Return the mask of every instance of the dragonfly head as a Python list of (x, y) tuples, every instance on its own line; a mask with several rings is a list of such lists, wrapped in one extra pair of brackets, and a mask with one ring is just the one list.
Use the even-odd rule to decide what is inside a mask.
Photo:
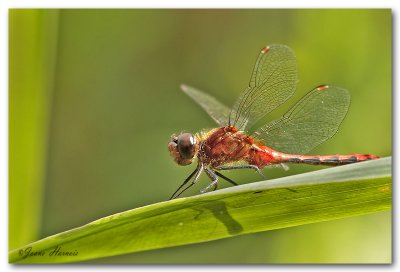
[(193, 134), (189, 133), (183, 133), (178, 136), (174, 135), (171, 136), (171, 139), (168, 145), (168, 149), (171, 155), (174, 159), (177, 164), (182, 165), (187, 165), (191, 164), (193, 159), (197, 154), (199, 149), (199, 145), (197, 139)]

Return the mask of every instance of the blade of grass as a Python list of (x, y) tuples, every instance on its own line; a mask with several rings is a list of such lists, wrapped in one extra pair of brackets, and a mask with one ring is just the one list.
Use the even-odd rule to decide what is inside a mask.
[(53, 85), (56, 55), (58, 23), (58, 10), (10, 9), (9, 14), (9, 97), (9, 248), (12, 249), (38, 239), (40, 227), (43, 183), (46, 159), (48, 127), (50, 118), (51, 96)]
[(391, 157), (377, 160), (321, 170), (309, 173), (233, 187), (202, 195), (158, 203), (105, 217), (78, 228), (48, 237), (10, 252), (9, 261), (13, 263), (51, 263), (74, 262), (147, 250), (202, 242), (257, 232), (377, 212), (391, 210)]

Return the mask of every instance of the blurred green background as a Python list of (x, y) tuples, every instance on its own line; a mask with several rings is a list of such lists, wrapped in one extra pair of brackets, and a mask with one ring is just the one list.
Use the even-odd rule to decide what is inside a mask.
[[(177, 166), (169, 156), (167, 146), (171, 134), (186, 131), (196, 132), (204, 128), (212, 128), (215, 124), (200, 108), (180, 91), (179, 84), (186, 83), (210, 93), (227, 105), (231, 105), (248, 83), (253, 66), (261, 48), (272, 43), (286, 44), (293, 49), (298, 60), (299, 82), (296, 94), (273, 117), (282, 113), (316, 85), (331, 83), (347, 88), (352, 94), (352, 103), (348, 114), (336, 136), (315, 150), (316, 154), (370, 153), (382, 156), (391, 155), (391, 101), (392, 17), (391, 10), (339, 10), (251, 10), (37, 10), (11, 9), (9, 13), (10, 91), (9, 100), (10, 122), (9, 127), (10, 151), (9, 176), (9, 248), (13, 249), (41, 238), (79, 226), (104, 216), (153, 203), (166, 200), (194, 168)], [(247, 235), (205, 243), (124, 255), (91, 261), (101, 263), (379, 263), (391, 262), (391, 212), (369, 215)], [(316, 170), (322, 167), (293, 165), (287, 173), (281, 168), (264, 169), (264, 173), (270, 178)], [(251, 171), (228, 172), (228, 176), (241, 183), (257, 181), (259, 177)], [(194, 194), (208, 182), (205, 176), (187, 195)]]

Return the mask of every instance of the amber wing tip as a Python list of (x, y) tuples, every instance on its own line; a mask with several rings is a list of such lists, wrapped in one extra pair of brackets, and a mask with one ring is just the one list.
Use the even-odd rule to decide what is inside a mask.
[(261, 53), (265, 54), (266, 53), (269, 51), (270, 47), (268, 46), (265, 47), (261, 49)]
[(329, 85), (321, 85), (316, 88), (316, 89), (320, 91), (321, 91), (329, 89)]

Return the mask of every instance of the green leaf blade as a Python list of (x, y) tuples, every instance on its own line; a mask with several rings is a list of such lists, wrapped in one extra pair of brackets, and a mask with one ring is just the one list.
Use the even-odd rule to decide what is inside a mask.
[(33, 9), (9, 9), (9, 148), (9, 237), (8, 242), (9, 248), (13, 249), (32, 241), (38, 239), (41, 230), (42, 202), (46, 172), (47, 151), (49, 139), (48, 134), (52, 116), (52, 98), (56, 66), (58, 33), (59, 10)]
[[(229, 188), (202, 195), (158, 203), (124, 212), (100, 219), (81, 227), (49, 237), (10, 252), (9, 261), (13, 263), (52, 263), (75, 262), (116, 255), (187, 244), (203, 242), (256, 232), (288, 227), (389, 210), (391, 209), (391, 157), (382, 159), (322, 170), (278, 179), (259, 182)], [(78, 253), (72, 256), (49, 256), (57, 247), (59, 252)], [(24, 258), (26, 248), (31, 248), (31, 252), (44, 252), (43, 256), (29, 256)]]

